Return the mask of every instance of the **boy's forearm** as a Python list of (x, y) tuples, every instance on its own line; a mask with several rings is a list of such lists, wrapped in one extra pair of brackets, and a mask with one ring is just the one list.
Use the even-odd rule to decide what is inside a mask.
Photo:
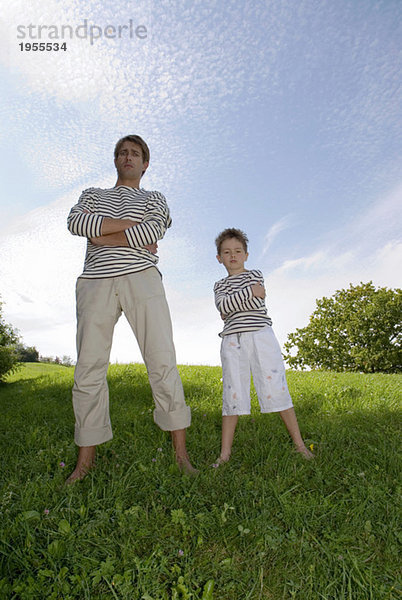
[(247, 308), (247, 303), (254, 298), (253, 297), (251, 286), (247, 286), (241, 290), (235, 292), (231, 294), (226, 294), (222, 296), (216, 298), (216, 305), (218, 309), (221, 314), (226, 315), (230, 314), (239, 309)]

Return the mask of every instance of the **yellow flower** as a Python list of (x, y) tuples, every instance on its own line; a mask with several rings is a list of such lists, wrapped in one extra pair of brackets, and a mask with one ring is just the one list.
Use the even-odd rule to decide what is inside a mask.
[(312, 442), (309, 447), (311, 451), (313, 451), (314, 445)]

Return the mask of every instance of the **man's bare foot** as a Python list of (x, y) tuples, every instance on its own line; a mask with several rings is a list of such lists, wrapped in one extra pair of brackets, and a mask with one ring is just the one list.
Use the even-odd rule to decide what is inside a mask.
[(187, 475), (194, 476), (198, 474), (199, 474), (199, 470), (195, 469), (192, 465), (188, 457), (189, 456), (181, 457), (177, 457), (176, 455), (176, 462), (180, 471), (184, 474)]
[(89, 446), (87, 447), (80, 447), (79, 450), (76, 466), (74, 470), (66, 480), (66, 485), (70, 485), (78, 481), (83, 480), (90, 470), (94, 467), (95, 463), (95, 458), (96, 446)]
[(215, 463), (211, 464), (213, 468), (217, 468), (222, 465), (226, 464), (229, 460), (230, 459), (230, 455), (228, 456), (221, 456), (223, 455), (219, 456)]
[(186, 429), (182, 429), (180, 430), (175, 430), (171, 431), (171, 435), (174, 449), (175, 453), (176, 462), (180, 470), (184, 474), (191, 475), (195, 475), (200, 472), (192, 466), (186, 449)]
[(295, 451), (299, 453), (307, 460), (315, 459), (314, 458), (314, 456), (312, 452), (304, 445), (302, 446), (297, 446), (295, 447)]

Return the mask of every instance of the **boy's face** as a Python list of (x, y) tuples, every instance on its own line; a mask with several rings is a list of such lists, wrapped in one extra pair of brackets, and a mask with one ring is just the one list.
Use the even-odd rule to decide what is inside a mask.
[(217, 256), (218, 261), (225, 266), (229, 275), (239, 274), (245, 271), (244, 264), (247, 260), (248, 254), (244, 249), (243, 244), (236, 238), (228, 238), (222, 242), (220, 252)]

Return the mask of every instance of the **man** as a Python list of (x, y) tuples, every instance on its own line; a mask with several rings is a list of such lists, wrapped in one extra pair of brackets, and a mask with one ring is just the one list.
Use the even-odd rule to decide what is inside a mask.
[(84, 269), (77, 281), (77, 362), (74, 375), (73, 402), (76, 421), (75, 428), (75, 441), (79, 448), (77, 465), (66, 482), (70, 483), (83, 479), (94, 463), (96, 446), (112, 438), (109, 410), (108, 388), (106, 378), (114, 327), (123, 311), (137, 339), (147, 370), (155, 404), (154, 420), (161, 429), (171, 433), (177, 464), (186, 473), (195, 473), (187, 454), (185, 440), (186, 429), (191, 423), (190, 409), (185, 403), (182, 385), (177, 369), (169, 311), (157, 263), (157, 241), (163, 237), (171, 222), (166, 199), (161, 193), (140, 188), (140, 180), (149, 165), (149, 150), (147, 144), (138, 135), (128, 135), (119, 140), (115, 147), (114, 160), (118, 175), (115, 187), (110, 189), (89, 188), (82, 193), (77, 204), (72, 208), (68, 217), (68, 229), (72, 234), (87, 237), (88, 241)]

